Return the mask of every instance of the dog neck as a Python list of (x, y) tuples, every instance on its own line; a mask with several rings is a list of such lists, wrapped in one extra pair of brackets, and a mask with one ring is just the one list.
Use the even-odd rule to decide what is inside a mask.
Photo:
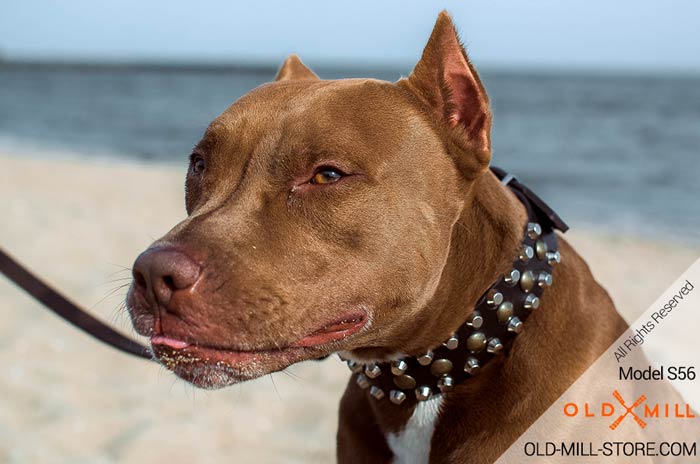
[[(529, 314), (539, 308), (539, 298), (546, 287), (552, 284), (553, 265), (559, 261), (555, 228), (566, 230), (566, 225), (537, 197), (516, 180), (509, 190), (502, 185), (511, 177), (501, 182), (491, 173), (485, 173), (473, 189), (469, 204), (455, 228), (450, 256), (441, 282), (446, 283), (432, 303), (443, 309), (427, 311), (429, 321), (419, 321), (420, 331), (413, 332), (433, 337), (421, 352), (387, 363), (362, 364), (349, 360), (348, 365), (354, 374), (357, 386), (367, 391), (374, 401), (388, 401), (394, 405), (411, 404), (428, 400), (450, 391), (458, 384), (478, 375), (483, 366), (504, 353), (510, 346), (515, 335), (520, 333)], [(471, 269), (474, 274), (467, 285), (453, 284), (463, 282), (464, 269)], [(462, 221), (475, 227), (461, 227)], [(465, 301), (473, 301), (474, 305), (463, 305)], [(495, 211), (496, 204), (500, 206), (501, 212)], [(431, 330), (431, 323), (440, 329)], [(500, 237), (496, 244), (492, 237)], [(483, 254), (475, 260), (475, 254)]]

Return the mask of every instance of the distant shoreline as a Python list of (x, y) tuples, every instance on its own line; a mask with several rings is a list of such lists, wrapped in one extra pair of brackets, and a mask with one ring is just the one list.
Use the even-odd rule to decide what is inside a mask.
[(159, 62), (135, 61), (83, 61), (77, 60), (73, 61), (43, 60), (0, 60), (0, 70), (27, 69), (35, 70), (40, 69), (62, 69), (80, 71), (98, 71), (102, 70), (109, 71), (122, 71), (187, 72), (223, 73), (231, 72), (256, 74), (276, 72), (277, 66), (270, 64), (241, 64), (227, 63), (223, 64), (211, 63)]
[[(280, 63), (247, 61), (220, 61), (123, 59), (108, 60), (73, 58), (60, 59), (28, 58), (8, 58), (0, 56), (0, 71), (11, 70), (35, 70), (42, 69), (76, 71), (140, 72), (195, 73), (220, 74), (231, 73), (258, 75), (263, 74), (274, 75), (277, 71)], [(700, 70), (651, 70), (628, 69), (624, 68), (614, 69), (606, 69), (591, 67), (557, 67), (549, 65), (526, 64), (520, 65), (503, 65), (486, 63), (480, 66), (483, 74), (497, 75), (544, 76), (550, 77), (623, 78), (632, 77), (654, 79), (700, 79)], [(411, 66), (398, 64), (350, 63), (339, 64), (322, 63), (313, 65), (314, 70), (323, 77), (327, 74), (334, 76), (353, 75), (388, 75), (405, 76), (410, 72)]]

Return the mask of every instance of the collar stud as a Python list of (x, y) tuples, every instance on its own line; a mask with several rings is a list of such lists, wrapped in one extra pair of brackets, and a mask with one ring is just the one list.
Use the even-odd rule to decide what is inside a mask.
[(495, 337), (494, 337), (490, 339), (489, 339), (487, 347), (487, 352), (492, 353), (490, 354), (498, 355), (502, 353), (504, 348), (499, 338)]
[(369, 388), (370, 384), (370, 382), (368, 378), (363, 374), (359, 374), (357, 377), (356, 382), (359, 387), (363, 389), (365, 389)]
[(548, 248), (546, 243), (543, 239), (538, 239), (535, 244), (535, 248), (537, 256), (540, 260), (545, 260), (547, 257)]
[(482, 327), (484, 320), (482, 314), (478, 310), (474, 310), (467, 319), (465, 323), (466, 326), (471, 328), (478, 329)]
[(542, 233), (542, 231), (541, 227), (538, 223), (530, 222), (529, 222), (526, 229), (526, 233), (529, 238), (533, 240), (537, 239)]
[(525, 299), (523, 305), (524, 308), (530, 310), (536, 309), (538, 308), (540, 304), (540, 300), (536, 295), (532, 294), (528, 294)]
[(516, 334), (520, 334), (522, 332), (523, 326), (523, 322), (516, 316), (512, 316), (509, 320), (507, 324), (507, 329), (508, 331)]
[(489, 307), (495, 308), (503, 302), (504, 298), (502, 293), (496, 289), (492, 289), (487, 293), (486, 302)]
[(434, 376), (439, 377), (449, 374), (451, 371), (453, 366), (452, 362), (448, 359), (441, 358), (443, 359), (438, 359), (433, 362), (430, 367), (430, 371)]
[(426, 401), (432, 397), (432, 391), (430, 387), (425, 385), (423, 385), (415, 390), (415, 394), (418, 401)]
[(397, 390), (391, 390), (389, 396), (390, 401), (394, 404), (399, 405), (404, 402), (406, 398), (406, 394), (404, 392)]
[(479, 365), (479, 361), (474, 357), (468, 357), (464, 367), (464, 371), (469, 374), (473, 376), (477, 374), (479, 371), (480, 366)]
[(519, 256), (520, 261), (526, 263), (531, 259), (534, 257), (534, 250), (531, 245), (527, 245), (526, 244), (522, 246)]
[(364, 367), (363, 365), (351, 360), (347, 360), (349, 361), (346, 361), (348, 368), (354, 373), (359, 373), (363, 371)]
[(373, 363), (366, 366), (364, 372), (367, 377), (371, 379), (374, 379), (380, 376), (382, 372), (380, 367), (377, 365)]
[(467, 348), (472, 352), (479, 352), (483, 350), (486, 346), (487, 340), (485, 334), (482, 332), (474, 332), (468, 337), (467, 342)]
[(417, 358), (419, 364), (423, 366), (427, 366), (432, 362), (434, 355), (432, 351), (428, 351), (428, 352), (422, 355)]
[(550, 265), (553, 264), (559, 264), (561, 261), (561, 256), (559, 251), (556, 251), (552, 252), (547, 252), (546, 255), (547, 260)]
[(507, 285), (509, 286), (513, 286), (517, 284), (520, 278), (520, 271), (517, 269), (512, 269), (504, 276), (504, 280)]
[(498, 322), (501, 324), (506, 324), (508, 320), (512, 317), (514, 311), (514, 307), (512, 303), (508, 301), (504, 301), (498, 308), (496, 312), (497, 314)]
[(408, 364), (403, 360), (396, 360), (398, 361), (393, 361), (391, 364), (391, 371), (393, 375), (398, 376), (399, 376), (405, 373), (408, 368)]
[(538, 285), (543, 288), (546, 286), (551, 286), (553, 281), (552, 276), (550, 273), (544, 271), (539, 274), (538, 273), (537, 281)]
[(399, 388), (403, 390), (408, 390), (416, 387), (416, 382), (414, 378), (407, 374), (402, 375), (394, 377), (393, 381), (395, 385)]
[(448, 340), (443, 343), (443, 344), (447, 349), (452, 350), (456, 349), (457, 348), (459, 344), (459, 340), (456, 334), (454, 332), (448, 339)]
[(438, 381), (437, 385), (439, 390), (444, 393), (445, 392), (452, 390), (454, 386), (454, 382), (452, 377), (445, 375)]
[(520, 287), (524, 293), (528, 293), (532, 290), (535, 285), (535, 280), (536, 282), (535, 276), (533, 272), (529, 270), (522, 272), (520, 279)]
[(372, 385), (369, 390), (369, 394), (373, 397), (378, 400), (381, 400), (385, 395), (384, 391), (380, 388), (379, 387)]

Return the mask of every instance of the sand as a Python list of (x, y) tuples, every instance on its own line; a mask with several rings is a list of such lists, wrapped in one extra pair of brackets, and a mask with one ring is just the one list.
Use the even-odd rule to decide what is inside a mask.
[[(140, 463), (288, 463), (333, 462), (338, 401), (348, 376), (345, 366), (336, 358), (293, 366), (288, 371), (212, 393), (194, 389), (155, 364), (126, 356), (102, 345), (56, 318), (4, 279), (0, 277), (0, 366), (0, 463), (108, 463), (117, 462)], [(127, 289), (114, 290), (130, 275), (121, 266), (129, 267), (137, 253), (184, 216), (183, 191), (184, 166), (149, 165), (130, 162), (27, 158), (0, 153), (0, 245), (68, 295), (104, 319), (130, 333), (130, 325), (123, 311), (118, 310)], [(685, 269), (700, 255), (700, 249), (576, 230), (566, 235), (588, 261), (596, 276), (610, 292), (624, 316), (631, 322)]]

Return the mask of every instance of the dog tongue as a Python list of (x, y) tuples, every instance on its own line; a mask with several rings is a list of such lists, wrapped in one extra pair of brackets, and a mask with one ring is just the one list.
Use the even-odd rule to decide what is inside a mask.
[(165, 345), (175, 349), (182, 349), (190, 346), (189, 343), (179, 340), (163, 336), (152, 336), (151, 339), (151, 343), (155, 345), (156, 344)]

